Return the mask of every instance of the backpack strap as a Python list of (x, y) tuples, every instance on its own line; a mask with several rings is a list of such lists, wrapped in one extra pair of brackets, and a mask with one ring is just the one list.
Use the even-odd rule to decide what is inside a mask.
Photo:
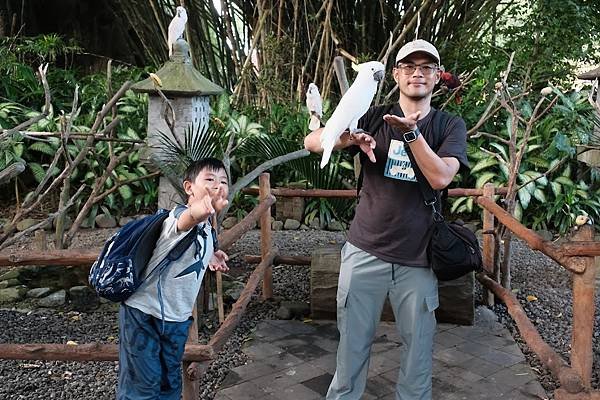
[[(161, 313), (161, 332), (164, 332), (165, 319), (164, 318), (164, 303), (162, 293), (162, 274), (168, 269), (172, 262), (178, 260), (193, 243), (196, 243), (196, 253), (199, 253), (198, 248), (199, 244), (197, 242), (198, 228), (196, 224), (168, 253), (150, 273), (146, 277), (140, 285), (140, 287), (147, 282), (149, 277), (154, 273), (158, 273), (157, 292)], [(188, 208), (180, 204), (174, 209), (174, 214), (177, 218)]]
[[(377, 131), (382, 127), (384, 122), (383, 116), (389, 113), (395, 104), (386, 104), (384, 105), (376, 106), (373, 115), (369, 121), (370, 122), (369, 126), (365, 130), (373, 134)], [(365, 153), (359, 150), (359, 158), (361, 167), (357, 181), (357, 196), (359, 196), (361, 188), (362, 188), (364, 172), (363, 167), (367, 159), (367, 157)]]

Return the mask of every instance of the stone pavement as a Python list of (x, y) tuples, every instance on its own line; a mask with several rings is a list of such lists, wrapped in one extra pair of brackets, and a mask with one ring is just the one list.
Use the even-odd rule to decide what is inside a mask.
[[(334, 321), (296, 321), (270, 320), (259, 323), (252, 339), (243, 350), (248, 356), (248, 363), (231, 370), (216, 394), (215, 400), (246, 400), (263, 399), (302, 400), (323, 399), (334, 373), (338, 334)], [(498, 325), (492, 328), (438, 324), (434, 348), (433, 373), (433, 400), (505, 399), (510, 400), (547, 399), (546, 395), (509, 332)], [(393, 323), (381, 322), (373, 344), (367, 385), (363, 399), (393, 400), (398, 366), (398, 356), (402, 349), (401, 341), (395, 331)]]

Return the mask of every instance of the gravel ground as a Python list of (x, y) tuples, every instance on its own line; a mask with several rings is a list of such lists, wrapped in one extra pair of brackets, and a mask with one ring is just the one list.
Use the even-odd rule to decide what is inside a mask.
[[(517, 239), (513, 248), (513, 288), (527, 314), (547, 343), (568, 360), (571, 334), (572, 296), (569, 273), (540, 253), (534, 253)], [(113, 362), (90, 362), (86, 363), (0, 360), (0, 399), (12, 400), (21, 399), (114, 399), (117, 364)], [(89, 314), (69, 311), (0, 309), (0, 321), (4, 322), (0, 334), (0, 343), (18, 343), (47, 342), (65, 343), (70, 340), (80, 343), (98, 342), (113, 343), (119, 339), (116, 315), (109, 304), (97, 311)], [(277, 300), (263, 303), (254, 298), (232, 337), (201, 379), (200, 385), (201, 399), (212, 399), (216, 389), (228, 370), (245, 362), (245, 358), (240, 348), (253, 331), (258, 320), (275, 318), (278, 299), (309, 301), (309, 267), (279, 266), (274, 269), (274, 293)], [(312, 231), (281, 231), (273, 233), (274, 243), (285, 255), (309, 255), (314, 247), (344, 242), (344, 233)], [(551, 395), (556, 386), (554, 380), (522, 341), (504, 305), (496, 305), (493, 309), (514, 336), (547, 392)], [(241, 260), (244, 254), (259, 254), (259, 231), (248, 232), (230, 251), (232, 276), (250, 275), (252, 267)], [(74, 247), (98, 247), (111, 230), (83, 232), (78, 238)], [(594, 341), (595, 358), (593, 386), (600, 388), (600, 312), (597, 312)], [(200, 340), (205, 341), (215, 332), (215, 314), (208, 314), (200, 320)], [(12, 249), (29, 247), (29, 239), (16, 244)], [(526, 301), (528, 295), (536, 295), (537, 301)], [(600, 299), (596, 299), (596, 308), (600, 310)]]

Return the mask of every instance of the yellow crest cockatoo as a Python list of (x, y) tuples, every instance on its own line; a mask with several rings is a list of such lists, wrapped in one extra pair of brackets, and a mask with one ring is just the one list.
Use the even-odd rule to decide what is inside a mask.
[(376, 93), (378, 84), (383, 79), (385, 67), (382, 63), (376, 61), (372, 61), (357, 65), (353, 64), (353, 69), (359, 73), (353, 83), (341, 99), (331, 117), (327, 122), (320, 137), (320, 142), (323, 149), (323, 153), (320, 167), (324, 168), (328, 163), (335, 144), (344, 131), (349, 129), (351, 134), (359, 131), (357, 127), (359, 119), (366, 113)]
[(307, 90), (306, 95), (306, 105), (310, 114), (309, 129), (313, 131), (321, 127), (321, 119), (323, 114), (322, 105), (322, 99), (320, 94), (318, 88), (315, 83), (310, 83)]
[(173, 51), (173, 46), (176, 41), (183, 36), (188, 18), (187, 13), (184, 7), (178, 6), (176, 9), (176, 13), (174, 17), (170, 23), (168, 29), (168, 37), (167, 41), (169, 52), (169, 56), (171, 56)]

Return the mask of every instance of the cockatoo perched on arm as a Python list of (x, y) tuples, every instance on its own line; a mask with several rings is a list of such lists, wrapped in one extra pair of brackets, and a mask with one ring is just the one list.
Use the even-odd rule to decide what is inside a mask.
[(171, 56), (173, 51), (173, 44), (183, 35), (188, 18), (187, 13), (184, 7), (178, 6), (176, 9), (176, 13), (174, 17), (170, 23), (168, 29), (168, 38), (167, 42), (169, 51), (169, 56)]
[(336, 142), (346, 129), (350, 129), (350, 133), (354, 133), (358, 131), (357, 127), (359, 119), (366, 113), (376, 93), (378, 84), (383, 79), (385, 66), (381, 63), (376, 61), (372, 61), (356, 65), (353, 64), (353, 69), (359, 72), (356, 79), (341, 99), (331, 117), (327, 122), (320, 136), (320, 142), (323, 149), (323, 153), (321, 163), (321, 169), (327, 165)]
[(321, 119), (323, 114), (322, 105), (322, 99), (319, 92), (318, 88), (315, 83), (310, 83), (306, 95), (306, 103), (308, 110), (310, 114), (309, 129), (313, 131), (321, 127)]

